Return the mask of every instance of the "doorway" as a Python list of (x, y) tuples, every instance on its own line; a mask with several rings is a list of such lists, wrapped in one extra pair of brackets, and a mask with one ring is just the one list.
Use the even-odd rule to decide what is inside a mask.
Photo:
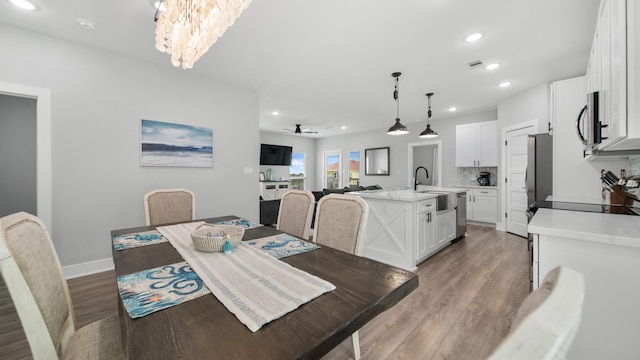
[(36, 215), (43, 221), (51, 233), (53, 232), (51, 220), (52, 218), (52, 201), (51, 140), (51, 99), (49, 90), (10, 83), (0, 82), (0, 94), (12, 97), (35, 99), (36, 129), (35, 127), (36, 149), (35, 154), (36, 162), (35, 166), (36, 180), (35, 188), (36, 206)]
[(442, 185), (442, 155), (441, 150), (442, 144), (442, 140), (435, 140), (429, 141), (408, 144), (408, 186), (413, 188), (415, 180), (415, 171), (418, 166), (424, 166), (428, 170), (429, 178), (427, 179), (423, 171), (418, 174), (418, 181), (420, 184), (441, 187)]
[(505, 210), (505, 227), (506, 231), (526, 238), (528, 234), (527, 226), (528, 222), (526, 214), (527, 208), (526, 172), (528, 157), (527, 151), (528, 135), (537, 133), (537, 122), (527, 122), (504, 129), (502, 134), (505, 146), (505, 150), (503, 156), (503, 166), (505, 177), (505, 193), (503, 207)]
[(37, 163), (36, 158), (36, 100), (31, 98), (13, 96), (0, 94), (0, 167), (2, 171), (0, 178), (0, 217), (6, 216), (16, 212), (23, 211), (32, 214), (37, 214), (36, 167)]
[(338, 189), (342, 188), (342, 175), (343, 171), (342, 166), (342, 161), (341, 150), (333, 150), (329, 151), (323, 151), (323, 187), (327, 189)]

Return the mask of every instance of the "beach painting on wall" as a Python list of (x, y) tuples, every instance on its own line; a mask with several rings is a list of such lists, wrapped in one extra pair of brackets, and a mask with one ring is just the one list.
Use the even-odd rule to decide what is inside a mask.
[(184, 167), (213, 167), (213, 130), (206, 128), (172, 123), (141, 119), (140, 134), (141, 143), (140, 162), (141, 166), (161, 166)]

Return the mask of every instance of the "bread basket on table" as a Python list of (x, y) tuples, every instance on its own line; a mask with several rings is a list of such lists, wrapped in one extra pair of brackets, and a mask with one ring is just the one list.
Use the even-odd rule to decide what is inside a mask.
[(246, 228), (234, 225), (220, 225), (206, 224), (206, 223), (198, 226), (191, 234), (192, 240), (196, 250), (203, 252), (222, 252), (227, 238), (233, 249), (239, 244), (243, 237), (245, 229)]

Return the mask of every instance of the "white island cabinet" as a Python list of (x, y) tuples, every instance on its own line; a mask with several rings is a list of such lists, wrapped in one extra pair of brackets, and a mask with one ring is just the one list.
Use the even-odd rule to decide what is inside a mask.
[(436, 216), (436, 200), (437, 194), (415, 192), (410, 189), (405, 190), (381, 190), (370, 192), (351, 192), (347, 194), (361, 196), (368, 204), (369, 210), (363, 247), (362, 256), (379, 261), (411, 271), (416, 270), (416, 265), (447, 245), (449, 241), (437, 243), (436, 232), (436, 225), (438, 220)]
[(581, 322), (576, 336), (568, 355), (569, 359), (640, 359), (640, 276), (640, 216), (620, 215), (545, 209), (539, 209), (529, 224), (528, 230), (533, 236), (533, 287), (537, 288), (539, 283), (550, 270), (559, 265), (566, 266), (582, 273), (585, 279), (585, 297)]

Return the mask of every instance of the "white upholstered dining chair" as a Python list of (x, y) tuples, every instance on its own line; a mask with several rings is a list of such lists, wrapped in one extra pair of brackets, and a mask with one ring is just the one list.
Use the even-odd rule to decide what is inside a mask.
[[(333, 193), (325, 196), (320, 199), (317, 205), (316, 215), (314, 229), (313, 241), (317, 243), (359, 256), (362, 252), (363, 240), (367, 218), (369, 210), (367, 203), (359, 197), (354, 195), (337, 194)], [(354, 357), (355, 360), (360, 360), (359, 332), (357, 331), (352, 334)]]
[(553, 269), (545, 277), (539, 288), (527, 296), (519, 309), (512, 323), (510, 332), (489, 358), (493, 360), (503, 360), (512, 359), (525, 360), (566, 359), (566, 355), (577, 333), (581, 318), (585, 291), (585, 284), (583, 274), (566, 267), (561, 266)]
[(289, 190), (281, 197), (276, 228), (276, 229), (303, 239), (308, 240), (315, 202), (315, 198), (310, 191), (300, 190)]
[(76, 330), (76, 319), (67, 284), (56, 252), (48, 232), (41, 220), (34, 216), (24, 212), (20, 212), (0, 218), (0, 272), (12, 299), (26, 335), (34, 359), (124, 359), (119, 320), (117, 314), (92, 323)]
[(156, 189), (149, 192), (144, 196), (144, 203), (146, 222), (146, 226), (191, 221), (195, 219), (195, 197), (193, 192), (189, 190), (181, 188), (173, 189)]

